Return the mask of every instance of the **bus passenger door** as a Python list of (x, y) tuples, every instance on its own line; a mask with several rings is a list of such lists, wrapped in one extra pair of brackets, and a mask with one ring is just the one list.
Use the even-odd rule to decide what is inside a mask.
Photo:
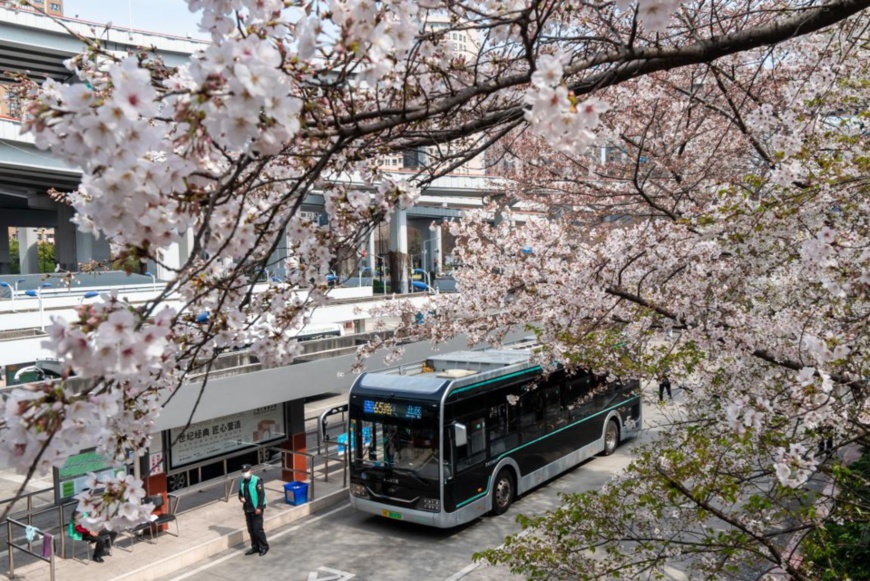
[[(461, 507), (485, 493), (487, 489), (487, 479), (488, 475), (486, 465), (487, 454), (486, 449), (486, 421), (484, 417), (477, 417), (469, 420), (455, 422), (450, 441), (453, 448), (452, 453), (453, 464), (452, 479), (448, 478), (448, 487), (453, 493), (446, 496), (449, 511), (451, 504), (454, 509)], [(456, 432), (462, 430), (464, 428), (466, 442), (462, 445), (457, 441)]]

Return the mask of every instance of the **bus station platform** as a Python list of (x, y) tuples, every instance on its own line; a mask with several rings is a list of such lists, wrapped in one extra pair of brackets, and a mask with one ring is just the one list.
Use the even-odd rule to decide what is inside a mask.
[[(73, 543), (66, 537), (65, 557), (55, 556), (55, 580), (120, 581), (149, 581), (163, 578), (203, 560), (232, 548), (248, 548), (249, 542), (243, 510), (237, 498), (237, 487), (232, 492), (227, 503), (223, 500), (224, 486), (217, 487), (181, 496), (177, 516), (179, 535), (174, 537), (176, 526), (170, 522), (168, 530), (156, 534), (153, 543), (148, 534), (136, 538), (124, 533), (118, 535), (111, 555), (104, 557), (104, 562), (85, 561), (84, 542), (75, 542), (75, 558), (72, 558)], [(309, 484), (308, 501), (302, 504), (292, 505), (285, 502), (285, 481), (280, 479), (281, 473), (280, 467), (272, 467), (256, 473), (264, 480), (267, 498), (264, 527), (267, 534), (288, 524), (347, 500), (349, 491), (344, 487), (341, 470), (331, 474), (327, 483), (318, 477), (314, 485), (313, 498)], [(14, 578), (29, 581), (50, 581), (50, 564), (14, 549)], [(39, 552), (41, 541), (33, 542), (34, 552)], [(60, 552), (60, 538), (55, 543)], [(9, 577), (7, 556), (6, 573)]]

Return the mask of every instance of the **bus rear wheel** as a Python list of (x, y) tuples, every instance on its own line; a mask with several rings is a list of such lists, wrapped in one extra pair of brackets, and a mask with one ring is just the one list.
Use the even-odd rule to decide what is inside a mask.
[(604, 446), (603, 455), (608, 456), (614, 453), (619, 443), (619, 428), (615, 420), (612, 419), (608, 421), (605, 431), (604, 438)]
[(503, 468), (496, 476), (493, 494), (493, 506), (492, 513), (495, 515), (500, 515), (506, 512), (509, 508), (513, 500), (515, 490), (513, 477), (509, 470)]

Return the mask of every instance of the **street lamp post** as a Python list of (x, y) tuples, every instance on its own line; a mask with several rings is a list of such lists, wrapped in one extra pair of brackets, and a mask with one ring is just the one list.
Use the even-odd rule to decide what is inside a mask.
[(156, 276), (149, 271), (145, 271), (147, 272), (144, 272), (144, 275), (151, 277), (152, 281), (152, 290), (156, 291)]
[(11, 285), (7, 282), (0, 282), (0, 287), (9, 289), (9, 291), (12, 302), (12, 310), (14, 313), (16, 309), (15, 306), (16, 289)]
[[(385, 274), (386, 268), (385, 255), (379, 255), (375, 258), (381, 262), (380, 270), (380, 274), (379, 276), (382, 287), (382, 291), (385, 296), (386, 294), (386, 289)], [(375, 267), (377, 271), (377, 263), (375, 263)]]
[(79, 304), (81, 305), (83, 303), (84, 299), (93, 298), (99, 296), (99, 292), (97, 291), (88, 291), (81, 296)]
[(431, 281), (429, 273), (425, 269), (422, 268), (418, 269), (413, 269), (412, 274), (419, 274), (425, 278), (426, 282), (426, 290), (430, 292), (432, 291)]
[[(438, 241), (434, 239), (427, 239), (422, 241), (422, 251), (423, 263), (421, 266), (425, 269), (429, 270), (434, 271), (438, 274), (438, 264), (437, 262), (439, 249), (434, 244)], [(431, 243), (433, 245), (431, 257), (431, 269), (427, 269), (426, 261), (427, 251), (426, 245)]]
[(38, 300), (40, 319), (40, 329), (44, 332), (44, 309), (42, 297), (41, 293), (41, 289), (51, 287), (51, 283), (43, 283), (35, 290), (28, 290), (24, 292), (28, 296), (37, 298)]

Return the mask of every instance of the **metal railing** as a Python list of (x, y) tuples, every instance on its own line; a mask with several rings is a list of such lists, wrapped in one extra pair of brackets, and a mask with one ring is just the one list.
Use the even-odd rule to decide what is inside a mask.
[[(9, 570), (9, 578), (14, 578), (14, 549), (17, 549), (38, 559), (49, 563), (50, 571), (50, 580), (55, 581), (55, 558), (56, 548), (54, 535), (50, 535), (48, 556), (46, 558), (44, 548), (39, 553), (32, 551), (33, 538), (39, 535), (44, 544), (48, 533), (11, 518), (7, 518), (6, 522), (7, 534), (8, 562)], [(31, 537), (27, 539), (27, 546), (19, 545), (13, 541), (13, 527), (19, 527), (26, 532), (30, 528)]]
[[(347, 458), (346, 449), (344, 457), (340, 454), (333, 455), (329, 454), (328, 445), (325, 454), (313, 454), (280, 448), (272, 448), (272, 450), (282, 453), (282, 470), (290, 472), (295, 475), (297, 473), (304, 473), (309, 483), (309, 499), (314, 499), (315, 479), (316, 472), (315, 459), (320, 458), (324, 459), (323, 474), (324, 482), (329, 482), (329, 470), (330, 460), (343, 462), (343, 486), (347, 487)], [(306, 458), (306, 470), (301, 470), (295, 467), (295, 462), (288, 464), (288, 459), (298, 457)]]
[(323, 455), (325, 465), (324, 466), (324, 480), (328, 483), (329, 469), (329, 463), (330, 459), (342, 462), (343, 483), (343, 487), (347, 488), (348, 484), (349, 450), (350, 446), (346, 444), (344, 445), (336, 444), (336, 455), (329, 455), (329, 442), (326, 445), (326, 451)]
[[(333, 431), (336, 435), (347, 431), (347, 411), (341, 411), (331, 414), (336, 415), (340, 414), (339, 422), (330, 424), (329, 423), (328, 427), (324, 426), (324, 416), (332, 410), (328, 409), (316, 416), (305, 418), (306, 426), (309, 421), (314, 421), (316, 426), (316, 433), (317, 453), (320, 454), (322, 445), (326, 443), (327, 448), (333, 441), (331, 437)], [(333, 406), (337, 408), (342, 406)]]
[(224, 502), (228, 502), (234, 482), (238, 477), (239, 471), (229, 472), (228, 467), (228, 460), (238, 457), (251, 454), (252, 450), (250, 448), (227, 455), (220, 460), (222, 467), (222, 474), (216, 477), (205, 480), (202, 479), (202, 469), (207, 466), (211, 467), (220, 462), (214, 459), (207, 460), (179, 469), (167, 472), (167, 480), (181, 474), (185, 474), (185, 482), (191, 482), (190, 474), (195, 471), (197, 478), (197, 484), (187, 485), (170, 491), (177, 496), (182, 496), (208, 489), (223, 484), (224, 488)]
[[(313, 500), (315, 493), (316, 468), (315, 463), (318, 458), (324, 459), (324, 482), (328, 482), (330, 461), (338, 461), (345, 462), (343, 480), (344, 486), (347, 486), (347, 473), (346, 458), (338, 454), (333, 455), (329, 454), (329, 446), (327, 443), (326, 454), (314, 454), (275, 447), (261, 447), (260, 449), (281, 454), (281, 467), (283, 471), (291, 472), (293, 476), (292, 480), (299, 480), (295, 474), (302, 474), (309, 483), (309, 498)], [(196, 471), (198, 483), (193, 485), (175, 489), (171, 492), (180, 497), (221, 485), (224, 486), (224, 502), (228, 502), (234, 486), (241, 475), (240, 471), (229, 472), (226, 461), (239, 456), (250, 454), (252, 450), (248, 449), (231, 454), (222, 459), (223, 473), (219, 476), (203, 481), (201, 477), (203, 467), (215, 465), (215, 460), (208, 460), (177, 470), (168, 472), (167, 477)], [(296, 457), (305, 458), (306, 469), (297, 468), (294, 461)], [(269, 466), (268, 461), (259, 463), (259, 471)]]
[[(52, 494), (52, 501), (45, 504), (50, 505), (54, 505), (54, 488), (51, 487), (35, 491), (28, 492), (21, 495), (10, 498), (0, 499), (0, 514), (4, 513), (7, 510), (5, 505), (13, 505), (25, 499), (27, 505), (26, 509), (22, 511), (17, 511), (23, 514), (30, 514), (33, 510), (33, 497), (43, 494)], [(19, 514), (17, 513), (13, 513), (10, 509), (10, 514)], [(33, 524), (29, 520), (28, 525)]]
[[(64, 531), (68, 521), (65, 517), (68, 508), (74, 507), (79, 502), (75, 500), (59, 504), (54, 504), (54, 488), (48, 488), (29, 492), (17, 497), (0, 500), (0, 507), (9, 504), (13, 504), (25, 500), (26, 508), (13, 512), (6, 518), (7, 532), (7, 544), (13, 539), (8, 535), (9, 521), (20, 523), (25, 527), (32, 526), (35, 517), (54, 513), (57, 521), (52, 521), (50, 526), (43, 527), (42, 531), (48, 531), (52, 533), (57, 529), (60, 540), (60, 554), (65, 555), (65, 539)], [(33, 498), (39, 495), (48, 493), (52, 494), (52, 501), (34, 510)]]
[[(275, 447), (269, 450), (280, 452), (282, 457), (281, 462), (281, 466), (282, 470), (291, 472), (294, 476), (291, 480), (296, 480), (295, 473), (304, 473), (309, 483), (308, 494), (308, 499), (313, 501), (315, 492), (315, 469), (314, 462), (317, 456), (313, 454)], [(306, 470), (300, 470), (295, 467), (295, 461), (288, 465), (287, 462), (289, 457), (294, 458), (298, 456), (306, 459)]]
[[(17, 497), (0, 500), (0, 512), (8, 505), (16, 504), (23, 501), (24, 505), (20, 510), (11, 511), (7, 519), (7, 532), (13, 524), (32, 528), (34, 520), (41, 516), (55, 514), (55, 519), (43, 520), (40, 534), (57, 532), (53, 542), (60, 538), (60, 554), (65, 556), (67, 514), (78, 502), (74, 501), (54, 505), (54, 488), (47, 488), (26, 493)], [(324, 449), (321, 443), (322, 453), (315, 454), (274, 447), (261, 447), (261, 449), (281, 453), (281, 468), (294, 476), (302, 474), (309, 484), (309, 499), (314, 500), (318, 468), (316, 464), (318, 459), (323, 459), (323, 482), (329, 482), (330, 466), (337, 462), (342, 462), (342, 477), (343, 487), (347, 487), (348, 475), (348, 446), (343, 446), (333, 441), (326, 441)], [(173, 471), (167, 472), (167, 477), (188, 473), (195, 472), (198, 478), (197, 484), (170, 491), (178, 500), (179, 506), (181, 497), (217, 486), (224, 485), (224, 501), (228, 502), (234, 485), (241, 475), (240, 471), (228, 472), (228, 460), (251, 453), (251, 448), (228, 455), (222, 459), (223, 475), (202, 481), (202, 468), (216, 464), (214, 459), (205, 461)], [(35, 506), (34, 497), (51, 494), (51, 501), (41, 506)], [(306, 469), (297, 468), (294, 460), (298, 457), (305, 457)], [(260, 470), (269, 466), (268, 461), (259, 465)], [(12, 543), (12, 535), (7, 535), (7, 544)], [(10, 549), (10, 572), (13, 563)], [(335, 451), (329, 449), (334, 445)]]

